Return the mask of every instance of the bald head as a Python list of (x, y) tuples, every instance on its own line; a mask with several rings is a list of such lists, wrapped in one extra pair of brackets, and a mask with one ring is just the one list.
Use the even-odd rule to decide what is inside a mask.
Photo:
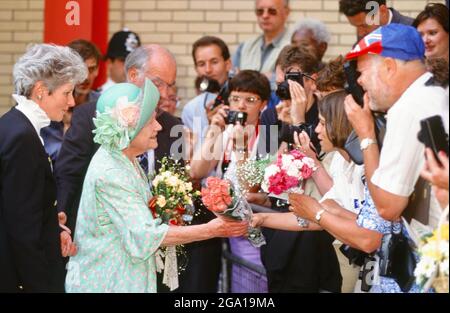
[(126, 60), (125, 65), (128, 81), (129, 82), (141, 87), (143, 86), (146, 78), (151, 80), (155, 84), (159, 91), (161, 96), (158, 106), (164, 110), (170, 100), (171, 96), (175, 87), (177, 71), (175, 58), (171, 52), (165, 48), (159, 45), (147, 45), (141, 47), (130, 53)]

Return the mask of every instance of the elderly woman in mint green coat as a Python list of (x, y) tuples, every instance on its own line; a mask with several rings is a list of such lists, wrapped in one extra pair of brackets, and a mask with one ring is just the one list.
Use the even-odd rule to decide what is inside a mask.
[(148, 207), (148, 202), (151, 197), (148, 179), (140, 167), (136, 157), (157, 147), (157, 134), (162, 128), (156, 120), (155, 109), (159, 99), (158, 89), (147, 79), (143, 90), (131, 84), (120, 84), (116, 85), (103, 94), (97, 104), (95, 139), (101, 146), (90, 164), (84, 184), (77, 221), (75, 242), (78, 246), (78, 254), (70, 259), (66, 281), (66, 292), (92, 292), (96, 293), (111, 292), (156, 292), (156, 267), (155, 254), (160, 246), (173, 246), (218, 237), (237, 237), (246, 233), (248, 225), (244, 223), (233, 222), (218, 218), (202, 225), (178, 227), (165, 225), (158, 219), (154, 219)]

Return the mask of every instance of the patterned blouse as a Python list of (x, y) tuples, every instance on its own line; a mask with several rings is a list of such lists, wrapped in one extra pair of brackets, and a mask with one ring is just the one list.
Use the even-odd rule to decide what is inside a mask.
[[(384, 219), (380, 216), (371, 197), (367, 184), (365, 185), (365, 202), (358, 217), (357, 222), (358, 226), (370, 230), (375, 231), (384, 235), (393, 233), (398, 234), (405, 231), (400, 222), (391, 222)], [(395, 280), (390, 278), (379, 276), (378, 282), (373, 285), (370, 292), (373, 293), (403, 293)], [(408, 293), (417, 293), (421, 291), (418, 286), (414, 285)]]
[(158, 220), (154, 220), (147, 204), (151, 195), (147, 178), (137, 162), (131, 162), (121, 151), (108, 151), (104, 148), (100, 148), (91, 162), (84, 184), (78, 214), (75, 238), (75, 242), (78, 247), (78, 254), (70, 259), (66, 281), (66, 291), (70, 293), (104, 293), (108, 292), (123, 293), (139, 293), (156, 292), (156, 275), (155, 254), (162, 242), (168, 230), (168, 226), (163, 224)]

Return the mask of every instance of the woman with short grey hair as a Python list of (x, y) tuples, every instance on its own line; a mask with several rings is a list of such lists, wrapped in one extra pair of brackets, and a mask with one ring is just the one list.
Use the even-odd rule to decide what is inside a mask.
[(76, 253), (76, 248), (72, 243), (69, 230), (63, 226), (58, 227), (58, 217), (56, 209), (56, 188), (52, 172), (51, 164), (43, 146), (40, 130), (49, 125), (51, 121), (61, 121), (65, 112), (75, 105), (73, 94), (74, 86), (87, 78), (87, 68), (79, 55), (69, 48), (46, 44), (41, 44), (30, 47), (14, 66), (13, 74), (16, 93), (12, 96), (18, 104), (0, 118), (0, 292), (64, 292), (64, 277), (63, 258)]

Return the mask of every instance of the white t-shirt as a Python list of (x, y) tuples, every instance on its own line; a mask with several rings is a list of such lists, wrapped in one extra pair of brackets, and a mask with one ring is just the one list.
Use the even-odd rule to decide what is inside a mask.
[(321, 200), (322, 203), (326, 200), (334, 200), (341, 206), (347, 210), (352, 212), (358, 214), (362, 206), (364, 199), (364, 176), (365, 178), (364, 166), (359, 166), (352, 162), (347, 162), (340, 153), (335, 153), (330, 168), (329, 173), (333, 180), (333, 187), (325, 194)]
[(425, 73), (412, 84), (388, 112), (387, 117), (387, 125), (385, 138), (380, 158), (380, 163), (372, 178), (372, 183), (382, 189), (398, 196), (409, 197), (413, 192), (416, 183), (424, 166), (425, 159), (424, 155), (425, 147), (418, 139), (418, 134), (420, 130), (420, 121), (431, 116), (440, 115), (443, 119), (445, 128), (448, 133), (449, 122), (448, 119), (449, 110), (448, 97), (444, 89), (440, 87), (427, 87), (426, 84), (433, 75), (430, 73)]

